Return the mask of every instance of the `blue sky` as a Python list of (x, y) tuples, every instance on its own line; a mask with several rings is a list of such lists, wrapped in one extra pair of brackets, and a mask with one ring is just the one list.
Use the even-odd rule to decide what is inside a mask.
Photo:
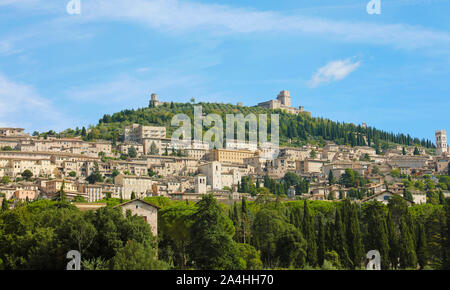
[(293, 106), (303, 106), (315, 116), (327, 117), (333, 120), (367, 124), (388, 131), (408, 133), (414, 136), (434, 140), (434, 131), (441, 128), (449, 131), (450, 85), (450, 0), (381, 0), (381, 15), (369, 15), (366, 11), (367, 0), (270, 0), (154, 0), (81, 0), (81, 14), (69, 15), (66, 10), (67, 0), (0, 0), (0, 126), (25, 127), (28, 132), (66, 129), (96, 124), (103, 114), (147, 106), (151, 92), (157, 93), (162, 101), (188, 102), (193, 96), (197, 101), (235, 103), (240, 101), (249, 106), (274, 98), (282, 89), (290, 90)]

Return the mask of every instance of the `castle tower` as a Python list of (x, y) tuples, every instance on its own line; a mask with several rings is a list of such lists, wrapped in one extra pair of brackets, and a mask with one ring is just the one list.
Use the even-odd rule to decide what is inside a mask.
[(277, 100), (279, 100), (283, 106), (290, 107), (291, 105), (290, 96), (290, 92), (286, 90), (284, 90), (280, 92), (277, 97)]
[(446, 131), (444, 130), (439, 130), (435, 132), (436, 142), (436, 151), (437, 155), (441, 155), (448, 152), (447, 141)]
[(162, 103), (158, 101), (158, 97), (157, 94), (152, 93), (151, 95), (151, 99), (149, 103), (149, 107), (156, 107), (162, 104)]

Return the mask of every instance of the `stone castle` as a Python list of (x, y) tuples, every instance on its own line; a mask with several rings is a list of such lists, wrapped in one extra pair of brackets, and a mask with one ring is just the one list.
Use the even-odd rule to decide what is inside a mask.
[(258, 103), (258, 106), (268, 109), (281, 109), (289, 113), (293, 114), (297, 114), (305, 112), (303, 106), (298, 107), (300, 108), (291, 107), (291, 99), (290, 92), (286, 90), (283, 90), (278, 94), (277, 99), (264, 102), (260, 103)]

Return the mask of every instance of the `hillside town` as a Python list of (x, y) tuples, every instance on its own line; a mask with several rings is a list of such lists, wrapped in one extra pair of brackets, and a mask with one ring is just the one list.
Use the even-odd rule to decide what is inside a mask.
[[(374, 199), (385, 202), (392, 194), (402, 195), (411, 203), (419, 204), (427, 202), (427, 190), (436, 188), (446, 197), (450, 196), (449, 188), (439, 182), (439, 175), (448, 174), (450, 155), (444, 130), (436, 131), (436, 154), (431, 154), (421, 147), (396, 145), (377, 153), (373, 147), (339, 145), (329, 142), (323, 147), (308, 145), (301, 147), (280, 147), (278, 156), (271, 160), (256, 143), (226, 140), (223, 149), (211, 149), (206, 142), (196, 141), (176, 147), (167, 136), (165, 127), (133, 124), (125, 127), (120, 141), (115, 144), (107, 140), (85, 141), (80, 138), (64, 138), (31, 136), (22, 128), (0, 128), (0, 198), (14, 201), (31, 201), (39, 198), (54, 199), (63, 186), (68, 199), (94, 203), (109, 198), (119, 198), (124, 200), (137, 199), (153, 196), (163, 196), (175, 200), (199, 200), (203, 194), (212, 193), (219, 201), (240, 200), (244, 195), (253, 200), (260, 194), (259, 188), (267, 185), (268, 180), (276, 182), (292, 173), (305, 182), (305, 186), (290, 184), (286, 191), (281, 191), (281, 197), (287, 200), (302, 199), (336, 201), (347, 197), (362, 202)], [(268, 105), (284, 106), (294, 113), (305, 110), (290, 108), (289, 91), (282, 91), (277, 100)], [(160, 105), (156, 95), (152, 95), (151, 104)], [(258, 105), (268, 106), (267, 102)]]

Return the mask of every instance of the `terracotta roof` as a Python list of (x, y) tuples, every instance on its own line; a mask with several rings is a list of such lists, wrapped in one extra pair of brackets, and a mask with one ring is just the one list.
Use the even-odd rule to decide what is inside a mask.
[(384, 190), (386, 191), (383, 191), (379, 193), (377, 193), (368, 197), (361, 199), (360, 202), (364, 202), (374, 198), (378, 196), (386, 193), (390, 193), (392, 195), (397, 195), (401, 197), (405, 200), (409, 202), (414, 203), (414, 201), (409, 200), (405, 198), (401, 195), (397, 193), (395, 193), (389, 190)]
[(121, 207), (127, 204), (131, 203), (135, 201), (139, 201), (151, 206), (152, 206), (158, 209), (158, 210), (161, 209), (160, 207), (153, 204), (149, 202), (145, 201), (141, 199), (134, 199), (129, 201), (128, 201), (124, 203), (114, 206), (114, 208), (119, 207)]

